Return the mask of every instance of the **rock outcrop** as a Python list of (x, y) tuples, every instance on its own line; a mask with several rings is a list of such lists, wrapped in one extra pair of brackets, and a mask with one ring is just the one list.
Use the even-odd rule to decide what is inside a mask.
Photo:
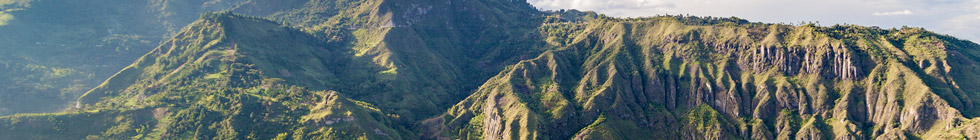
[[(959, 124), (971, 115), (958, 110), (973, 110), (975, 94), (949, 83), (974, 80), (960, 77), (949, 77), (947, 73), (970, 73), (977, 70), (951, 71), (947, 66), (974, 66), (976, 52), (962, 53), (953, 50), (980, 49), (978, 45), (955, 40), (916, 29), (884, 30), (853, 26), (818, 27), (751, 24), (728, 25), (683, 23), (688, 17), (656, 17), (643, 19), (602, 19), (575, 25), (585, 29), (568, 36), (574, 41), (566, 46), (546, 52), (538, 57), (512, 65), (486, 83), (470, 97), (449, 110), (445, 125), (450, 129), (443, 134), (464, 138), (476, 127), (481, 127), (483, 138), (562, 139), (625, 139), (652, 138), (675, 139), (722, 139), (741, 138), (764, 139), (892, 139), (948, 137), (962, 135), (948, 132), (952, 129), (964, 129)], [(848, 31), (878, 33), (844, 37), (836, 36), (832, 28), (844, 28)], [(962, 58), (952, 65), (942, 54), (960, 54)], [(484, 125), (468, 124), (475, 116), (483, 117)], [(517, 134), (537, 137), (511, 137)]]

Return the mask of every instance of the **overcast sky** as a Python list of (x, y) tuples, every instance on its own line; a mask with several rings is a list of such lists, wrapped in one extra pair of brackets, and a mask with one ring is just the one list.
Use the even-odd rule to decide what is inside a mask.
[(819, 21), (821, 25), (826, 26), (841, 23), (854, 24), (868, 26), (879, 26), (883, 28), (900, 27), (905, 25), (915, 27), (924, 27), (928, 30), (943, 34), (948, 34), (964, 39), (980, 42), (980, 0), (527, 0), (538, 8), (551, 10), (564, 9), (575, 9), (593, 11), (611, 16), (626, 17), (637, 17), (670, 14), (688, 14), (700, 16), (707, 16), (726, 17), (735, 16), (755, 22), (780, 23), (798, 23), (802, 21)]

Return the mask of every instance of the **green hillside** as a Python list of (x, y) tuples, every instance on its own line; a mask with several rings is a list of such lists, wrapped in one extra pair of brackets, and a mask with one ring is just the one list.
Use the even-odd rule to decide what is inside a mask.
[[(282, 27), (276, 23), (268, 20), (224, 13), (202, 15), (202, 19), (192, 24), (168, 43), (162, 45), (81, 98), (80, 109), (60, 114), (16, 115), (1, 119), (12, 134), (26, 134), (22, 135), (4, 135), (8, 138), (71, 139), (116, 139), (121, 138), (146, 139), (263, 139), (286, 138), (309, 139), (347, 139), (358, 138), (381, 139), (395, 139), (412, 135), (403, 128), (397, 129), (389, 117), (371, 104), (349, 99), (331, 90), (314, 90), (282, 82), (290, 77), (306, 77), (321, 79), (334, 78), (324, 66), (280, 69), (289, 62), (282, 62), (280, 58), (316, 61), (304, 63), (314, 64), (324, 61), (345, 61), (342, 48), (331, 47), (324, 41), (315, 40), (313, 36), (294, 28)], [(104, 122), (84, 131), (75, 131), (71, 128), (81, 126), (69, 122), (92, 120), (86, 122)], [(290, 38), (286, 40), (267, 39), (275, 37)], [(23, 132), (27, 130), (38, 131), (37, 133)], [(303, 70), (318, 71), (313, 73)]]
[(54, 112), (68, 108), (78, 97), (153, 48), (170, 37), (182, 27), (197, 19), (201, 12), (224, 9), (228, 3), (199, 1), (188, 2), (170, 1), (62, 0), (0, 0), (0, 43), (0, 66), (0, 97), (0, 114)]
[(976, 133), (950, 132), (965, 124), (974, 124), (978, 96), (975, 86), (959, 86), (974, 83), (979, 45), (915, 28), (885, 30), (856, 26), (817, 27), (812, 25), (798, 26), (752, 23), (732, 18), (667, 17), (633, 19), (601, 19), (579, 24), (563, 24), (555, 26), (574, 26), (582, 30), (568, 35), (569, 45), (548, 51), (537, 57), (509, 66), (482, 86), (475, 93), (452, 108), (436, 122), (444, 126), (439, 133), (448, 138), (479, 139), (806, 139), (948, 139), (965, 137), (976, 138)]
[[(976, 127), (980, 125), (980, 65), (980, 45), (918, 28), (883, 29), (853, 25), (815, 26), (756, 23), (737, 18), (666, 16), (639, 18), (614, 18), (592, 12), (575, 11), (539, 11), (523, 0), (422, 1), (418, 0), (270, 0), (132, 1), (131, 5), (151, 7), (151, 10), (107, 7), (94, 9), (67, 7), (59, 9), (50, 1), (7, 1), (0, 1), (0, 7), (7, 9), (0, 18), (0, 39), (18, 43), (0, 44), (17, 51), (0, 53), (0, 69), (13, 71), (0, 76), (0, 90), (15, 92), (0, 92), (0, 114), (65, 110), (57, 113), (18, 114), (0, 117), (0, 139), (977, 139)], [(90, 11), (92, 15), (119, 15), (108, 20), (89, 20), (74, 18), (44, 19), (40, 8), (57, 12)], [(117, 49), (85, 47), (112, 41), (93, 37), (103, 30), (125, 33), (136, 39), (122, 41), (130, 44), (102, 45)], [(65, 42), (84, 41), (75, 45), (15, 49), (41, 37), (43, 33), (66, 33), (45, 39)], [(142, 17), (116, 27), (103, 27), (116, 18)], [(50, 23), (51, 29), (26, 23)], [(105, 4), (109, 1), (78, 2), (78, 4)], [(51, 100), (50, 104), (34, 107), (41, 100)], [(8, 11), (13, 18), (2, 19)], [(121, 66), (89, 67), (112, 64)]]

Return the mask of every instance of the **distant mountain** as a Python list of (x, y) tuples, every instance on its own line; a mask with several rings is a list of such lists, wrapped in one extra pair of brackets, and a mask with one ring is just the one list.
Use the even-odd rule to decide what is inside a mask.
[[(150, 1), (138, 4), (161, 6), (163, 11), (176, 7), (201, 10), (178, 10), (155, 16), (163, 25), (189, 23), (178, 32), (164, 33), (173, 30), (120, 27), (143, 35), (171, 36), (124, 68), (82, 95), (74, 105), (62, 113), (22, 114), (0, 117), (0, 139), (931, 139), (980, 138), (976, 133), (980, 87), (979, 78), (980, 45), (918, 28), (884, 29), (851, 25), (819, 26), (754, 23), (738, 18), (667, 16), (640, 18), (613, 18), (591, 12), (571, 11), (540, 11), (523, 1), (490, 0), (442, 1), (388, 0), (298, 0), (276, 1), (245, 0), (239, 1)], [(63, 63), (51, 55), (11, 54), (9, 59), (0, 68), (20, 69), (37, 63), (14, 58), (37, 57)], [(69, 69), (69, 75), (95, 73), (78, 68), (88, 63), (63, 64), (51, 70)], [(27, 25), (16, 21), (21, 17), (33, 17), (14, 14), (15, 20), (0, 29)], [(97, 54), (77, 53), (66, 57), (89, 57)], [(17, 100), (9, 92), (0, 101)], [(23, 73), (57, 73), (31, 69)], [(63, 79), (92, 79), (98, 76), (75, 78), (65, 75)], [(209, 9), (229, 10), (224, 12), (203, 12)], [(49, 95), (39, 91), (23, 95)], [(193, 15), (197, 21), (182, 20)], [(14, 75), (10, 79), (34, 76)]]

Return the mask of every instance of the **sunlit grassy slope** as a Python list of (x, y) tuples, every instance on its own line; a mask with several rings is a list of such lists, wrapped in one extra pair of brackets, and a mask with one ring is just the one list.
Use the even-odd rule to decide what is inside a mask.
[(920, 138), (927, 139), (974, 138), (973, 130), (979, 96), (974, 85), (979, 45), (915, 28), (892, 29), (888, 30), (849, 25), (826, 27), (749, 23), (735, 18), (653, 17), (626, 19), (599, 19), (584, 23), (557, 24), (552, 26), (581, 29), (566, 36), (569, 44), (508, 67), (483, 85), (472, 95), (432, 122), (434, 126), (445, 126), (436, 133), (449, 138), (480, 139), (796, 139), (897, 139)]

